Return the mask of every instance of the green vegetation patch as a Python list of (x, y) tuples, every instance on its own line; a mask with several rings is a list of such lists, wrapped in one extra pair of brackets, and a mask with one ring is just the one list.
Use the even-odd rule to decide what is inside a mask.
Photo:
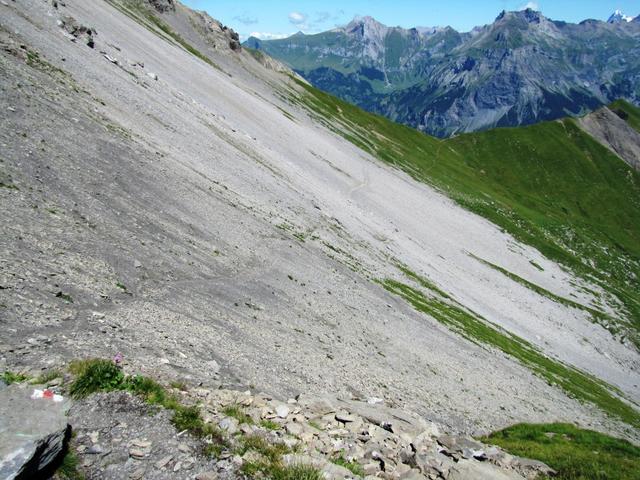
[(63, 372), (57, 369), (53, 369), (44, 372), (30, 382), (39, 385), (46, 385), (55, 379), (62, 378), (63, 376)]
[(281, 426), (277, 423), (271, 420), (265, 419), (260, 421), (260, 426), (268, 430), (275, 431), (281, 430)]
[(609, 105), (609, 108), (621, 118), (627, 122), (631, 127), (640, 132), (640, 108), (637, 107), (623, 100), (618, 100)]
[[(584, 372), (547, 357), (529, 342), (506, 331), (467, 309), (449, 297), (443, 297), (437, 289), (430, 288), (428, 280), (423, 279), (417, 283), (427, 292), (392, 279), (387, 279), (379, 282), (386, 290), (404, 299), (418, 311), (426, 314), (472, 342), (496, 348), (517, 360), (551, 385), (557, 385), (572, 397), (595, 405), (605, 412), (620, 419), (636, 428), (640, 427), (640, 413), (613, 393), (615, 388)], [(413, 279), (421, 277), (411, 271), (409, 277)]]
[(15, 184), (9, 183), (4, 183), (0, 181), (0, 188), (5, 188), (9, 190), (19, 190), (19, 189)]
[(618, 439), (593, 431), (580, 429), (570, 424), (550, 424), (546, 425), (520, 424), (508, 428), (481, 439), (484, 442), (497, 445), (514, 455), (540, 460), (559, 472), (555, 479), (562, 480), (640, 480), (640, 449), (627, 441)]
[[(620, 331), (618, 338), (623, 341), (629, 340), (640, 348), (640, 174), (583, 131), (570, 119), (517, 128), (502, 128), (440, 140), (360, 109), (293, 78), (301, 92), (291, 90), (288, 100), (307, 109), (311, 116), (328, 128), (379, 159), (403, 170), (417, 180), (430, 184), (467, 209), (486, 218), (519, 240), (537, 249), (548, 258), (559, 263), (587, 281), (599, 285), (606, 293), (604, 300), (620, 313), (613, 319)], [(629, 123), (633, 122), (634, 107), (622, 105), (629, 114)]]
[(114, 362), (100, 359), (94, 359), (83, 361), (73, 361), (69, 369), (76, 377), (70, 387), (69, 393), (75, 398), (84, 398), (91, 394), (102, 391), (111, 391), (121, 389), (125, 378), (123, 372)]
[(85, 480), (85, 476), (80, 469), (80, 464), (78, 459), (74, 452), (68, 450), (62, 460), (61, 464), (56, 470), (54, 478), (58, 478), (64, 480)]
[(26, 381), (30, 379), (28, 375), (16, 373), (9, 371), (5, 371), (1, 377), (5, 384), (10, 385), (16, 383), (21, 383)]
[(240, 405), (229, 405), (224, 408), (222, 412), (229, 417), (235, 418), (241, 424), (245, 423), (250, 425), (254, 424), (254, 420), (250, 417)]
[(308, 465), (300, 465), (284, 466), (278, 463), (256, 463), (248, 462), (242, 465), (242, 472), (252, 478), (263, 478), (273, 480), (323, 480), (324, 477), (319, 470), (312, 466)]
[(320, 471), (312, 466), (304, 465), (291, 465), (287, 466), (283, 464), (282, 456), (292, 452), (285, 444), (279, 443), (270, 443), (266, 439), (259, 435), (248, 435), (239, 438), (240, 446), (234, 453), (238, 455), (242, 456), (250, 452), (256, 453), (257, 459), (245, 462), (241, 468), (242, 472), (250, 478), (255, 478), (275, 480), (321, 480), (323, 477)]
[(358, 462), (354, 461), (350, 461), (346, 460), (343, 456), (339, 456), (332, 459), (332, 463), (342, 467), (346, 468), (350, 471), (356, 476), (363, 477), (365, 476), (365, 472), (362, 466)]

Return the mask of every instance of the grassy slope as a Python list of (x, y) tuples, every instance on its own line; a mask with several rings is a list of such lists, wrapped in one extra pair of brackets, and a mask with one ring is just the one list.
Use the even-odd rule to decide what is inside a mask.
[(626, 441), (618, 439), (592, 431), (579, 429), (572, 425), (564, 424), (536, 425), (520, 424), (495, 433), (480, 440), (498, 445), (515, 455), (541, 460), (556, 470), (559, 474), (555, 477), (559, 480), (640, 480), (640, 449)]
[[(524, 242), (534, 246), (549, 258), (600, 285), (613, 301), (622, 303), (610, 326), (609, 330), (640, 345), (640, 196), (640, 175), (577, 127), (573, 120), (549, 122), (527, 127), (503, 129), (464, 135), (448, 140), (439, 140), (367, 112), (301, 83), (307, 93), (290, 98), (303, 105), (335, 131), (382, 160), (402, 168), (415, 178), (435, 186), (463, 206), (487, 218)], [(626, 104), (625, 108), (640, 114), (639, 110)]]

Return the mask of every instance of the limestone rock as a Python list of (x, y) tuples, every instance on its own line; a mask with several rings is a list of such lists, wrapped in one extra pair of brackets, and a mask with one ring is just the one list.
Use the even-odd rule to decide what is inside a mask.
[(489, 463), (469, 460), (460, 460), (449, 472), (448, 480), (525, 480), (522, 476), (513, 471), (503, 470)]
[(237, 419), (229, 417), (225, 418), (219, 422), (219, 427), (223, 430), (225, 430), (228, 434), (232, 435), (238, 431), (238, 425), (239, 423)]
[(280, 418), (286, 419), (288, 416), (290, 412), (290, 407), (284, 404), (281, 404), (276, 407), (275, 412), (276, 410), (276, 415)]

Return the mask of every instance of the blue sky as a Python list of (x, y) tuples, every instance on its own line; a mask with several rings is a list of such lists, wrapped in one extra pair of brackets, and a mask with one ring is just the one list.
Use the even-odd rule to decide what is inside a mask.
[(398, 25), (407, 28), (418, 26), (442, 26), (449, 25), (461, 31), (467, 31), (475, 26), (491, 23), (501, 10), (519, 10), (528, 5), (539, 10), (552, 19), (576, 22), (589, 18), (606, 20), (614, 10), (619, 9), (631, 17), (640, 14), (640, 0), (444, 0), (277, 0), (182, 0), (186, 5), (199, 10), (205, 10), (213, 17), (236, 30), (244, 38), (252, 34), (264, 38), (288, 36), (300, 30), (306, 33), (314, 33), (327, 30), (347, 23), (357, 15), (371, 15), (384, 24), (392, 26)]

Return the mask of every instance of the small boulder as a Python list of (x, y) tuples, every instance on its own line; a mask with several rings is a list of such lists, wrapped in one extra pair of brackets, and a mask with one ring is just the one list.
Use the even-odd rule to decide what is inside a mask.
[(290, 407), (284, 404), (281, 404), (276, 407), (275, 411), (277, 416), (280, 418), (286, 419), (288, 416), (290, 412)]
[(237, 419), (231, 417), (227, 417), (220, 421), (218, 426), (225, 431), (230, 435), (235, 434), (238, 430), (239, 423)]
[(294, 422), (290, 422), (285, 425), (285, 429), (287, 433), (294, 436), (298, 436), (302, 434), (304, 430), (301, 424)]
[(22, 385), (12, 385), (0, 391), (0, 478), (10, 480), (17, 478), (36, 478), (62, 454), (69, 436), (70, 430), (67, 419), (69, 403), (65, 401), (54, 401), (52, 396), (48, 395), (32, 398), (30, 388)]

